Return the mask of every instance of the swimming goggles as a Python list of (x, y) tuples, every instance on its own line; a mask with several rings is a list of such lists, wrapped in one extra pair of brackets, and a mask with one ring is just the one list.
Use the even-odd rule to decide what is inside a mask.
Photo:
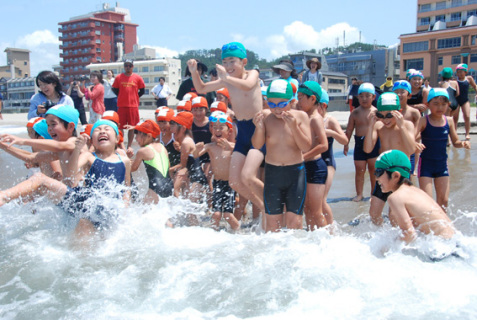
[(391, 113), (386, 114), (386, 116), (385, 116), (378, 112), (376, 112), (376, 117), (380, 119), (389, 119), (393, 118), (393, 114)]
[(277, 107), (279, 108), (283, 108), (287, 106), (291, 100), (287, 100), (289, 101), (284, 101), (280, 102), (277, 104), (274, 103), (269, 101), (267, 102), (269, 107), (272, 109)]
[(214, 123), (218, 122), (221, 123), (225, 124), (228, 123), (231, 125), (233, 124), (225, 118), (223, 117), (217, 117), (209, 116), (209, 121), (213, 122)]
[(374, 174), (377, 178), (381, 177), (384, 173), (390, 169), (395, 168), (400, 168), (405, 170), (405, 171), (410, 173), (410, 169), (408, 167), (398, 166), (391, 166), (387, 168), (376, 168)]
[(301, 84), (300, 83), (299, 88), (306, 89), (313, 93), (314, 96), (315, 94), (315, 97), (319, 97), (321, 95), (319, 95), (313, 90), (306, 85), (305, 84)]
[(239, 50), (245, 54), (246, 54), (246, 51), (241, 47), (235, 44), (225, 44), (224, 46), (223, 44), (222, 51), (233, 50), (231, 51), (236, 50), (238, 49)]

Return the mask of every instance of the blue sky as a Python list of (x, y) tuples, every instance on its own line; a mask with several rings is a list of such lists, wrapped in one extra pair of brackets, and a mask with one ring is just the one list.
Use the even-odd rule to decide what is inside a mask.
[[(240, 41), (263, 58), (270, 59), (286, 54), (308, 49), (336, 46), (336, 37), (343, 45), (343, 31), (345, 31), (346, 45), (358, 41), (360, 33), (362, 42), (390, 45), (398, 44), (398, 35), (415, 32), (417, 0), (404, 0), (397, 2), (378, 0), (357, 1), (353, 0), (315, 1), (251, 1), (247, 0), (228, 2), (214, 0), (201, 2), (193, 1), (121, 0), (119, 5), (130, 10), (132, 22), (138, 24), (138, 39), (140, 46), (156, 47), (158, 57), (172, 56), (190, 49), (202, 49), (217, 48), (230, 41)], [(32, 75), (59, 63), (58, 22), (67, 21), (71, 17), (98, 10), (105, 1), (23, 0), (9, 1), (1, 0), (2, 6), (0, 49), (3, 55), (0, 59), (0, 65), (6, 65), (6, 57), (3, 52), (6, 47), (24, 48), (31, 50)], [(115, 2), (110, 1), (110, 6), (115, 6)]]

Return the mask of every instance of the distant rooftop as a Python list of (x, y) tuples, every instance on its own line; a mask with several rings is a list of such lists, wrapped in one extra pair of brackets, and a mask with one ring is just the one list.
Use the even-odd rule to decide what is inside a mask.
[(125, 22), (131, 22), (131, 18), (129, 9), (127, 9), (119, 7), (119, 3), (117, 1), (116, 3), (116, 7), (110, 7), (109, 3), (103, 3), (102, 5), (102, 9), (101, 9), (97, 11), (91, 12), (87, 14), (76, 16), (70, 18), (70, 21), (92, 17), (97, 13), (106, 12), (113, 12), (123, 14), (125, 15)]
[(12, 51), (23, 52), (29, 52), (27, 53), (31, 52), (31, 51), (27, 49), (13, 48), (8, 47), (3, 51), (6, 52)]

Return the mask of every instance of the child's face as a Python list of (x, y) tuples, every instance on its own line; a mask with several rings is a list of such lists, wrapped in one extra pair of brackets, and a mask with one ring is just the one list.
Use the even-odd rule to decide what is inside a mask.
[(377, 184), (378, 182), (382, 190), (382, 192), (388, 192), (393, 191), (393, 188), (394, 184), (392, 183), (392, 179), (389, 178), (387, 173), (385, 171), (381, 176), (376, 178)]
[[(51, 114), (46, 115), (46, 119), (48, 127), (48, 132), (52, 138), (53, 140), (60, 141), (65, 141), (69, 138), (70, 138), (72, 134), (69, 130), (65, 128), (63, 121), (56, 116)], [(74, 126), (72, 123), (70, 124)]]
[(317, 110), (322, 117), (324, 117), (326, 113), (327, 108), (327, 104), (325, 103), (319, 103), (319, 108), (318, 106)]
[[(273, 107), (275, 108), (270, 107), (270, 109), (273, 115), (274, 115), (278, 118), (282, 118), (283, 116), (283, 112), (290, 110), (291, 107), (289, 102), (285, 107), (282, 108), (278, 107)], [(276, 105), (277, 105), (281, 102), (287, 102), (290, 100), (278, 98), (269, 98), (268, 100), (269, 104), (270, 102)]]
[(421, 88), (423, 81), (422, 77), (416, 76), (412, 78), (411, 77), (410, 82), (411, 84), (414, 89), (416, 89)]
[(142, 132), (138, 131), (135, 138), (138, 143), (142, 148), (152, 142), (148, 139), (148, 135)]
[(445, 98), (441, 96), (438, 96), (430, 101), (428, 104), (430, 111), (432, 115), (441, 116), (443, 116), (447, 110), (449, 105), (449, 101)]
[(228, 107), (229, 103), (229, 99), (224, 95), (220, 93), (217, 93), (217, 101), (219, 101), (224, 102)]
[(203, 120), (204, 119), (206, 114), (207, 108), (201, 107), (199, 108), (192, 108), (192, 113), (195, 119), (199, 120)]
[(462, 70), (458, 70), (457, 69), (456, 74), (459, 79), (461, 79), (465, 78), (466, 74), (466, 71)]
[(401, 104), (405, 102), (406, 104), (408, 99), (409, 93), (407, 90), (403, 89), (397, 89), (393, 92), (396, 93), (398, 96)]
[(170, 123), (167, 121), (156, 121), (160, 128), (161, 132), (167, 133), (170, 132)]
[(375, 95), (368, 92), (363, 92), (358, 95), (358, 101), (359, 99), (360, 106), (367, 108), (371, 107), (372, 103), (375, 98)]
[(218, 122), (214, 122), (212, 126), (212, 134), (218, 139), (222, 138), (227, 139), (229, 138), (230, 132), (232, 129), (229, 128), (226, 124)]
[(119, 137), (116, 134), (115, 130), (111, 126), (107, 125), (101, 125), (96, 127), (91, 136), (93, 145), (97, 150), (107, 150), (114, 149), (117, 145), (119, 141)]
[(314, 103), (315, 101), (312, 96), (309, 96), (301, 92), (298, 92), (298, 109), (303, 111), (306, 112), (307, 112), (314, 107), (315, 104)]
[(226, 71), (230, 76), (241, 76), (244, 70), (244, 63), (243, 59), (240, 59), (236, 57), (227, 57), (222, 60), (222, 64)]
[(170, 129), (171, 133), (176, 134), (177, 134), (179, 130), (179, 126), (176, 122), (172, 121), (170, 123)]
[(378, 111), (380, 112), (376, 112), (376, 117), (379, 121), (383, 122), (384, 125), (389, 128), (390, 127), (394, 126), (396, 122), (396, 120), (392, 113), (392, 111)]

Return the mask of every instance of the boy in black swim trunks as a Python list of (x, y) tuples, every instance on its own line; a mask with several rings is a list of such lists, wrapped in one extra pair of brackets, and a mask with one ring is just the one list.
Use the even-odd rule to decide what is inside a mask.
[[(359, 87), (358, 94), (360, 105), (351, 112), (348, 122), (347, 128), (345, 132), (349, 142), (354, 130), (356, 130), (355, 135), (354, 161), (355, 169), (355, 185), (357, 194), (353, 199), (353, 201), (360, 201), (363, 199), (364, 177), (365, 177), (366, 167), (368, 168), (372, 191), (374, 188), (375, 183), (374, 172), (374, 164), (379, 152), (380, 144), (378, 140), (374, 149), (369, 153), (364, 152), (363, 147), (364, 141), (364, 137), (370, 125), (368, 115), (377, 110), (372, 104), (376, 96), (374, 86), (370, 83), (364, 83)], [(348, 153), (348, 144), (344, 146), (344, 153), (346, 157)]]
[[(274, 232), (279, 231), (283, 226), (292, 229), (303, 229), (303, 212), (306, 190), (306, 177), (303, 153), (308, 151), (311, 147), (310, 121), (306, 113), (302, 111), (292, 109), (289, 103), (293, 97), (293, 90), (291, 84), (283, 79), (277, 79), (272, 82), (268, 88), (267, 93), (269, 109), (261, 111), (255, 115), (253, 122), (256, 128), (252, 138), (253, 148), (260, 149), (266, 142), (267, 152), (265, 159), (264, 203), (266, 216), (264, 230)], [(287, 210), (284, 215), (284, 205)]]

